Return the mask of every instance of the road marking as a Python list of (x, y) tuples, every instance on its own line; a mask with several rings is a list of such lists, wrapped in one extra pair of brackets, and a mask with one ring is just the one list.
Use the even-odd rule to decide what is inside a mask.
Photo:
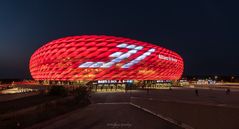
[(135, 107), (151, 114), (157, 117), (159, 117), (159, 118), (169, 122), (183, 128), (188, 129), (195, 129), (189, 125), (182, 122), (177, 121), (168, 117), (163, 116), (159, 114), (157, 114), (147, 109), (135, 104), (131, 103), (129, 104)]
[(186, 124), (172, 119), (168, 117), (165, 117), (159, 114), (157, 114), (149, 110), (138, 105), (134, 104), (131, 102), (111, 102), (109, 103), (97, 103), (95, 104), (106, 105), (112, 105), (110, 104), (114, 105), (119, 104), (130, 105), (137, 108), (149, 113), (152, 115), (153, 115), (159, 118), (169, 122), (183, 128), (188, 129), (194, 129), (194, 128)]

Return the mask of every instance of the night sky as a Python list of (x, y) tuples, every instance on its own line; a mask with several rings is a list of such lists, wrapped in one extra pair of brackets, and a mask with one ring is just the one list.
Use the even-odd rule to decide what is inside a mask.
[(13, 1), (9, 0), (0, 0), (0, 79), (9, 78), (18, 78), (20, 79), (31, 78), (30, 73), (28, 68), (29, 64), (29, 60), (34, 51), (44, 44), (55, 39), (67, 36), (90, 34), (120, 36), (148, 42), (156, 44), (174, 51), (178, 53), (183, 57), (185, 64), (184, 75), (239, 75), (239, 70), (239, 2), (231, 2), (228, 0), (223, 1), (215, 0), (177, 0), (173, 1), (167, 0), (162, 1), (158, 0), (153, 1), (147, 0), (143, 1), (139, 0), (81, 0), (67, 0), (63, 1), (59, 0), (17, 0)]

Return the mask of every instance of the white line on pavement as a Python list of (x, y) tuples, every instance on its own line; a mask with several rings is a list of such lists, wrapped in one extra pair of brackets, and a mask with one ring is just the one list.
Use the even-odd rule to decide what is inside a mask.
[(147, 112), (157, 117), (159, 117), (159, 118), (167, 121), (180, 127), (187, 129), (194, 129), (194, 128), (184, 123), (180, 122), (179, 122), (168, 117), (165, 117), (159, 114), (157, 114), (147, 109), (135, 104), (131, 103), (129, 104), (131, 105), (142, 110)]

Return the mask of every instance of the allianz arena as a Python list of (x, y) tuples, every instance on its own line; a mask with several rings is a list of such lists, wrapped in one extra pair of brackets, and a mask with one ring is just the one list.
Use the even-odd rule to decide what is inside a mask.
[(30, 60), (30, 70), (32, 77), (36, 80), (57, 80), (64, 81), (87, 80), (178, 80), (182, 75), (184, 66), (182, 58), (176, 53), (170, 50), (145, 42), (134, 40), (126, 38), (110, 36), (84, 35), (82, 36), (72, 36), (58, 39), (45, 44), (45, 45), (35, 51)]

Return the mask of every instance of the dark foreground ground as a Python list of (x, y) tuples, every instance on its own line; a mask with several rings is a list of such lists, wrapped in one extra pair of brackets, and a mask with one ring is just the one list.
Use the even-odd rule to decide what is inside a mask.
[[(176, 88), (172, 90), (165, 89), (163, 90), (141, 90), (113, 93), (108, 92), (106, 93), (92, 93), (91, 98), (92, 104), (86, 107), (77, 109), (71, 112), (51, 119), (41, 123), (39, 123), (29, 128), (32, 129), (38, 128), (45, 129), (60, 129), (58, 128), (67, 129), (112, 129), (116, 128), (135, 129), (168, 129), (181, 128), (181, 125), (187, 124), (189, 128), (208, 129), (216, 128), (225, 129), (238, 129), (239, 125), (238, 121), (239, 117), (239, 90), (231, 90), (229, 95), (226, 94), (224, 89), (198, 89), (199, 93), (197, 96), (195, 93), (195, 89), (185, 88)], [(158, 114), (163, 117), (157, 117)], [(134, 105), (140, 106), (136, 108)], [(143, 109), (149, 110), (147, 112)]]
[(123, 103), (119, 103), (117, 104), (93, 104), (83, 109), (80, 109), (72, 112), (66, 115), (53, 119), (49, 121), (33, 127), (32, 128), (40, 127), (44, 129), (60, 129), (58, 128), (67, 129), (111, 129), (115, 128), (136, 129), (176, 129), (180, 128), (170, 123), (150, 114), (134, 107), (129, 104)]
[(116, 93), (93, 93), (91, 97), (92, 104), (90, 106), (83, 108), (50, 120), (36, 125), (30, 128), (33, 129), (37, 128), (48, 129), (57, 129), (61, 128), (66, 129), (115, 129), (113, 128), (120, 129), (178, 129), (182, 128), (178, 126), (162, 119), (145, 111), (134, 106), (130, 104), (130, 99), (132, 94), (130, 92), (124, 93), (126, 92), (120, 92)]

